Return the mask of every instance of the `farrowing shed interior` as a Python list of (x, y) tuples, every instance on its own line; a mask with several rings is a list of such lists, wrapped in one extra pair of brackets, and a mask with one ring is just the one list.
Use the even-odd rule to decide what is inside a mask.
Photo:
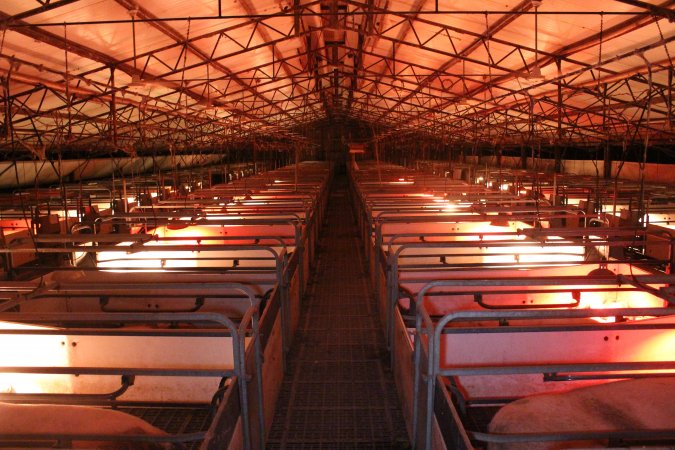
[(0, 447), (255, 449), (428, 449), (608, 447), (670, 447), (675, 445), (675, 218), (673, 73), (675, 2), (671, 0), (409, 0), (3, 0), (0, 15)]

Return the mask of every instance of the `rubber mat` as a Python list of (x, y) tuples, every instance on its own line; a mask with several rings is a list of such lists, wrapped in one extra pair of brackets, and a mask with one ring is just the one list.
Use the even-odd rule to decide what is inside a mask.
[(357, 231), (347, 196), (346, 180), (338, 178), (335, 182), (327, 213), (327, 223), (322, 231), (321, 244), (318, 254), (318, 263), (303, 303), (300, 325), (289, 357), (289, 372), (285, 378), (268, 442), (267, 449), (409, 449), (409, 443), (392, 374), (388, 367), (385, 346), (358, 240)]

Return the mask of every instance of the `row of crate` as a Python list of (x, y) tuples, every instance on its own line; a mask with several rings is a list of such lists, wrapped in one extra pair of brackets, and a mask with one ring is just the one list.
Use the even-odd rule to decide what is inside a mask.
[[(262, 164), (242, 163), (205, 167), (139, 175), (134, 177), (122, 176), (111, 179), (65, 184), (59, 186), (25, 189), (0, 194), (0, 225), (3, 240), (12, 238), (17, 233), (26, 236), (29, 232), (47, 234), (80, 232), (88, 230), (96, 223), (98, 229), (109, 227), (110, 216), (116, 214), (130, 212), (139, 207), (149, 205), (156, 201), (174, 197), (185, 197), (192, 191), (220, 184), (234, 183), (242, 189), (246, 187), (245, 179), (270, 168)], [(18, 261), (19, 266), (26, 261)]]
[(657, 225), (666, 223), (671, 219), (675, 202), (675, 196), (671, 186), (660, 184), (647, 184), (615, 178), (604, 178), (599, 176), (547, 173), (517, 169), (505, 169), (475, 166), (471, 164), (442, 161), (419, 161), (417, 165), (422, 173), (429, 173), (442, 177), (483, 186), (493, 191), (541, 199), (552, 206), (565, 205), (573, 205), (584, 211), (604, 213), (612, 225), (636, 224), (640, 222)]
[[(80, 224), (88, 232), (48, 233), (28, 227), (28, 234), (7, 234), (1, 250), (6, 260), (30, 253), (24, 265), (6, 264), (5, 281), (0, 282), (0, 430), (0, 445), (88, 448), (147, 448), (263, 449), (283, 377), (286, 355), (299, 318), (300, 302), (315, 255), (319, 228), (324, 216), (331, 173), (328, 163), (307, 162), (224, 184), (213, 184), (167, 196), (151, 196), (151, 201)], [(70, 417), (69, 427), (60, 417)]]
[(675, 193), (670, 185), (642, 183), (614, 178), (602, 178), (598, 176), (546, 173), (509, 169), (478, 168), (465, 164), (455, 164), (449, 168), (446, 161), (444, 169), (436, 168), (435, 172), (451, 178), (465, 179), (488, 189), (522, 197), (538, 198), (550, 206), (574, 206), (577, 210), (596, 215), (590, 219), (590, 226), (633, 227), (648, 228), (647, 240), (642, 243), (641, 253), (651, 258), (668, 261), (672, 265), (675, 252), (664, 243), (675, 237)]
[[(621, 226), (609, 220), (604, 212), (580, 207), (578, 203), (556, 204), (538, 195), (422, 173), (396, 166), (361, 162), (350, 171), (351, 189), (398, 389), (408, 429), (416, 449), (524, 448), (562, 448), (567, 446), (668, 445), (675, 444), (675, 277), (671, 275), (675, 238), (667, 232), (668, 220), (653, 226)], [(665, 215), (672, 205), (654, 201), (651, 214), (661, 207)]]

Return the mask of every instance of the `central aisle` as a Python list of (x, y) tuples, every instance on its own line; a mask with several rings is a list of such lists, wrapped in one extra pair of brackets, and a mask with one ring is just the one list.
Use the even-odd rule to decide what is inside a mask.
[(357, 231), (347, 193), (346, 178), (342, 176), (335, 178), (327, 212), (327, 224), (323, 230), (316, 271), (303, 302), (303, 314), (290, 356), (290, 368), (284, 382), (268, 443), (268, 449), (408, 449), (409, 445), (392, 374), (388, 367), (385, 346), (368, 278), (364, 270), (365, 264), (360, 249)]

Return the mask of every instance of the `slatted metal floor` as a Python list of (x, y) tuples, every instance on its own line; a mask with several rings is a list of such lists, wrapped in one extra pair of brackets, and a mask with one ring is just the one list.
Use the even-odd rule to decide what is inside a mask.
[[(185, 434), (205, 432), (207, 431), (212, 420), (213, 411), (210, 405), (196, 405), (194, 406), (157, 407), (135, 406), (125, 406), (117, 408), (121, 411), (138, 417), (168, 433), (173, 434)], [(180, 448), (190, 450), (196, 450), (201, 446), (201, 441), (184, 442)]]
[(337, 178), (334, 183), (327, 214), (327, 224), (323, 231), (316, 270), (305, 298), (298, 332), (295, 337), (289, 360), (289, 371), (284, 381), (267, 448), (292, 450), (301, 449), (409, 449), (408, 439), (392, 374), (388, 367), (385, 347), (369, 283), (347, 194), (346, 180)]

